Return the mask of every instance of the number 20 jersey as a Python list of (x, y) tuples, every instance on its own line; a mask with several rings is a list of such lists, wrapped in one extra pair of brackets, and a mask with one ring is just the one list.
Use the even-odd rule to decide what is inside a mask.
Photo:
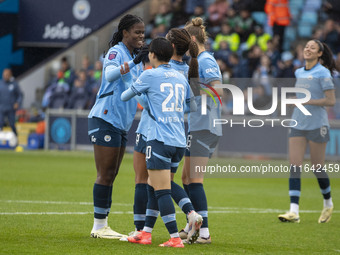
[(131, 88), (137, 93), (142, 93), (146, 94), (146, 98), (150, 109), (149, 114), (151, 118), (148, 129), (147, 136), (147, 141), (153, 140), (157, 140), (164, 143), (166, 145), (178, 147), (186, 147), (186, 143), (184, 123), (184, 111), (185, 105), (190, 99), (190, 87), (186, 78), (180, 73), (167, 64), (161, 65), (156, 68), (144, 71)]

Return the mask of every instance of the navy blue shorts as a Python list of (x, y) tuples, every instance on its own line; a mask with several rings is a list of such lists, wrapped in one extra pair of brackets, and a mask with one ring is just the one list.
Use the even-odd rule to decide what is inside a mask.
[(136, 139), (134, 149), (134, 151), (145, 154), (146, 150), (146, 137), (139, 133), (136, 133)]
[(290, 130), (289, 137), (306, 137), (306, 139), (317, 143), (326, 143), (330, 140), (329, 133), (329, 128), (326, 126), (322, 126), (322, 127), (317, 129), (311, 130), (302, 130), (291, 128)]
[(185, 148), (178, 147), (165, 145), (164, 143), (156, 140), (147, 141), (146, 154), (146, 161), (148, 170), (157, 170), (170, 169), (172, 173), (176, 173), (179, 164), (185, 152)]
[(185, 156), (203, 157), (207, 157), (211, 158), (211, 157), (215, 150), (217, 146), (219, 138), (220, 137), (216, 135), (207, 130), (202, 130), (200, 131), (192, 131), (188, 133), (187, 140), (187, 147), (185, 152)]
[(88, 119), (88, 133), (91, 143), (94, 144), (102, 146), (111, 147), (126, 147), (127, 139), (127, 132), (123, 130), (119, 129), (115, 127), (111, 124), (107, 122), (100, 118), (93, 117)]

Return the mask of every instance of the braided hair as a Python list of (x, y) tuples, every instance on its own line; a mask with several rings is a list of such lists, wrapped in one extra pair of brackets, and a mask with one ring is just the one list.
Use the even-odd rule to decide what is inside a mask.
[(121, 18), (118, 27), (118, 31), (113, 34), (112, 38), (109, 43), (109, 46), (110, 48), (114, 46), (123, 40), (123, 30), (125, 30), (129, 31), (130, 28), (134, 25), (138, 23), (143, 23), (143, 19), (135, 15), (129, 14), (127, 14)]
[(188, 31), (185, 29), (172, 28), (167, 35), (167, 38), (174, 46), (177, 55), (182, 56), (189, 50), (190, 55), (192, 59), (191, 59), (189, 67), (188, 75), (188, 79), (194, 78), (198, 78), (199, 74), (198, 73), (198, 62), (197, 58), (198, 54), (198, 47), (196, 43), (192, 40), (190, 35)]

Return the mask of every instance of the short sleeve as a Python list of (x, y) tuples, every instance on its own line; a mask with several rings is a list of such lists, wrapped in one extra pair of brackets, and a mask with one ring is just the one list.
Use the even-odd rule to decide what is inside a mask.
[(213, 81), (221, 81), (221, 75), (219, 67), (217, 63), (211, 59), (209, 58), (207, 58), (205, 59), (199, 63), (202, 73), (201, 73), (203, 77), (201, 77), (199, 78), (203, 78), (205, 83), (209, 83)]
[(117, 49), (113, 48), (112, 47), (106, 55), (104, 61), (104, 69), (108, 66), (113, 65), (118, 67), (119, 66), (124, 63), (122, 53)]
[(138, 77), (133, 86), (133, 89), (140, 94), (140, 93), (144, 93), (149, 89), (150, 85), (152, 82), (152, 70), (146, 70)]
[(323, 70), (321, 75), (320, 76), (320, 83), (323, 91), (328, 90), (334, 89), (334, 86), (333, 79), (329, 70), (328, 69), (324, 69), (326, 70)]

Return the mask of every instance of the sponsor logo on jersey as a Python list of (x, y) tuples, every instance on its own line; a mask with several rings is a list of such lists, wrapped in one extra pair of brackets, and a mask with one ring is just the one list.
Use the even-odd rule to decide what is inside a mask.
[(115, 51), (113, 51), (109, 53), (108, 59), (111, 60), (115, 59), (117, 55), (117, 52)]
[(111, 140), (111, 136), (110, 135), (106, 135), (105, 134), (104, 139), (106, 142), (110, 142)]
[(217, 68), (213, 67), (214, 68), (210, 68), (206, 69), (206, 73), (215, 72), (219, 71), (218, 70)]

